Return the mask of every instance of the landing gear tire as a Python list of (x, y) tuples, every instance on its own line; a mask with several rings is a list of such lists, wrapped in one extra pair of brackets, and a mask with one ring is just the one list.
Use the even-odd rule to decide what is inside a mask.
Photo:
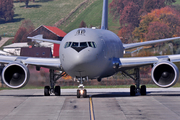
[(146, 87), (147, 86), (143, 85), (142, 84), (140, 92), (142, 96), (143, 95), (146, 95)]
[(83, 91), (83, 98), (86, 98), (87, 96), (87, 90), (85, 88)]
[(60, 96), (61, 94), (61, 90), (60, 86), (55, 86), (54, 92), (55, 96)]
[(45, 86), (44, 89), (44, 96), (50, 96), (50, 87), (49, 86)]
[(130, 88), (130, 94), (131, 96), (135, 96), (136, 94), (136, 89), (135, 85), (131, 85)]
[(80, 90), (77, 90), (77, 98), (80, 98)]

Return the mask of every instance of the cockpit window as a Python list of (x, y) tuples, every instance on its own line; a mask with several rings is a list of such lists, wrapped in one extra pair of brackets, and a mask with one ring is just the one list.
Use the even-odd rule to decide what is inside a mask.
[(96, 48), (96, 44), (93, 42), (88, 42), (89, 47)]
[(73, 47), (86, 47), (84, 48), (89, 47), (96, 48), (96, 46), (95, 42), (66, 42), (64, 48)]
[(72, 42), (66, 42), (65, 47), (65, 48), (70, 47)]
[(73, 42), (71, 47), (78, 47), (78, 44), (80, 43), (76, 42)]
[(94, 47), (95, 49), (96, 47), (96, 45), (93, 41), (92, 43)]
[(80, 47), (88, 47), (87, 43), (85, 42), (81, 42), (80, 45)]

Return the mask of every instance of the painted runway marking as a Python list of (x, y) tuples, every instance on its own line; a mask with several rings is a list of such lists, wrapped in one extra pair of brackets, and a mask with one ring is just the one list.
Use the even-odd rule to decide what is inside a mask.
[(93, 105), (92, 96), (90, 96), (89, 101), (89, 108), (90, 116), (90, 120), (95, 120), (94, 109)]

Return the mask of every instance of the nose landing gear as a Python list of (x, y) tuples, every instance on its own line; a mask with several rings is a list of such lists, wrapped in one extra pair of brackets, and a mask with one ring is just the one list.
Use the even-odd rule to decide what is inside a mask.
[[(88, 90), (84, 89), (83, 81), (83, 78), (79, 78), (81, 79), (77, 81), (80, 81), (80, 83), (77, 90), (77, 98), (80, 98), (82, 96), (84, 98), (88, 97), (87, 96), (87, 91)], [(88, 78), (87, 79), (88, 81)]]
[(88, 97), (87, 96), (87, 90), (83, 88), (85, 87), (81, 84), (80, 83), (81, 88), (80, 86), (78, 90), (77, 88), (77, 98), (80, 98), (82, 96), (84, 98)]

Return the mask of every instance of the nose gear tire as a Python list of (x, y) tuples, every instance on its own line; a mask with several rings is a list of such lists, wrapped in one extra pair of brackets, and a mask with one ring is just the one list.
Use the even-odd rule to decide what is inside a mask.
[(80, 90), (77, 90), (77, 98), (80, 98)]
[(88, 90), (84, 89), (83, 96), (83, 98), (86, 98), (87, 96), (87, 91)]

